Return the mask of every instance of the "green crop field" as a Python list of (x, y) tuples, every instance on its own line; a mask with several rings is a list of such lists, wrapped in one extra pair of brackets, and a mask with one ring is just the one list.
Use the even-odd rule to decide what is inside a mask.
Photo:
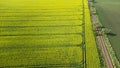
[(119, 20), (120, 14), (120, 8), (119, 10), (120, 6), (120, 0), (96, 0), (97, 4), (96, 2), (95, 4), (99, 18), (100, 18), (100, 20), (104, 27), (110, 29), (113, 34), (109, 35), (108, 36), (108, 37), (113, 48), (115, 52), (117, 57), (119, 60), (120, 62), (120, 41), (119, 43), (120, 39), (120, 18)]
[(100, 68), (100, 63), (95, 40), (94, 35), (92, 30), (92, 26), (89, 9), (88, 6), (88, 1), (86, 0), (0, 0), (0, 67), (3, 68), (15, 68), (19, 67), (24, 68), (30, 68), (28, 67), (37, 68), (35, 67), (42, 68), (91, 68)]

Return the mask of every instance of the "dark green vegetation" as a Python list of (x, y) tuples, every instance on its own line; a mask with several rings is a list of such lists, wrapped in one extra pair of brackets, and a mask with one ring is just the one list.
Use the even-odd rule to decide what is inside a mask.
[(110, 33), (107, 34), (109, 38), (113, 48), (117, 56), (117, 57), (119, 60), (120, 62), (120, 0), (96, 0), (95, 7), (96, 7), (99, 18), (104, 27), (111, 30)]

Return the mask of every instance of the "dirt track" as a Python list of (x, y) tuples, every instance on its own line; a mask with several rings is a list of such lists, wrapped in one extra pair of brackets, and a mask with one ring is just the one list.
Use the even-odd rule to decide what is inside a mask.
[[(96, 24), (93, 26), (96, 28), (98, 36), (97, 37), (98, 41), (102, 51), (103, 55), (104, 56), (107, 67), (108, 68), (113, 68), (113, 65), (108, 51), (107, 50), (106, 45), (103, 38), (101, 31), (99, 31), (99, 27), (97, 30), (97, 26), (99, 25), (95, 25), (97, 24), (97, 19), (95, 14), (94, 16), (94, 11), (92, 11), (91, 3), (89, 3), (90, 7), (90, 10), (92, 17), (93, 24)], [(89, 2), (90, 2), (90, 1), (89, 0)]]

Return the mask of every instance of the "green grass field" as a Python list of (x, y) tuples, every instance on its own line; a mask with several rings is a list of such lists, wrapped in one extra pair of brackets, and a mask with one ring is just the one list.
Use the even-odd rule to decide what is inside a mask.
[(100, 64), (98, 54), (94, 37), (92, 29), (92, 25), (91, 23), (87, 0), (81, 1), (83, 0), (75, 0), (77, 1), (71, 0), (61, 0), (59, 1), (53, 0), (10, 0), (12, 1), (6, 0), (0, 0), (0, 67), (20, 67), (27, 68), (32, 67), (32, 68), (36, 67), (55, 68), (84, 68), (85, 66), (88, 68), (99, 68)]
[(119, 29), (120, 23), (120, 18), (119, 20), (120, 14), (120, 8), (119, 10), (120, 4), (120, 0), (96, 0), (97, 3), (95, 4), (98, 14), (99, 17), (101, 22), (103, 25), (104, 26), (107, 28), (111, 29), (111, 31), (112, 31), (114, 35), (108, 35), (109, 38), (113, 48), (117, 56), (117, 57), (119, 60), (120, 62), (120, 41), (119, 43), (120, 39), (120, 27)]

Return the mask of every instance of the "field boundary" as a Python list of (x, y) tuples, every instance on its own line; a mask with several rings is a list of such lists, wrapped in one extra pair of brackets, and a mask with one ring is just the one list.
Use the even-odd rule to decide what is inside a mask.
[[(115, 55), (115, 52), (114, 52), (110, 42), (107, 36), (104, 31), (104, 28), (102, 28), (102, 33), (103, 39), (106, 45), (107, 50), (110, 56), (111, 60), (113, 64), (113, 68), (119, 68), (120, 66), (120, 64), (118, 60)], [(101, 28), (103, 26), (99, 19), (98, 14), (97, 16), (97, 11), (94, 6), (95, 5), (93, 5), (97, 19), (98, 24)]]
[[(101, 48), (99, 42), (97, 38), (95, 29), (94, 28), (94, 24), (92, 23), (92, 25), (93, 29), (92, 27), (94, 34), (97, 46), (97, 48), (99, 56), (100, 64), (101, 68), (106, 68), (105, 59), (101, 50)], [(93, 11), (95, 14), (96, 12), (96, 11), (94, 7), (93, 8), (93, 4), (92, 1), (88, 0), (89, 2), (89, 9)], [(91, 17), (91, 21), (93, 22), (92, 17), (93, 19), (92, 15), (92, 12), (90, 12)], [(95, 18), (97, 19), (99, 18)], [(97, 21), (99, 20), (95, 20)], [(97, 16), (97, 15), (96, 14), (96, 16)], [(100, 23), (100, 25), (101, 25), (101, 24)]]
[(114, 68), (120, 68), (120, 64), (115, 54), (115, 52), (114, 52), (110, 42), (107, 36), (104, 32), (104, 28), (103, 30), (103, 33), (102, 33), (106, 46), (110, 56), (113, 64)]
[[(101, 67), (105, 67), (105, 68), (108, 67), (113, 68), (113, 63), (110, 55), (106, 46), (106, 42), (104, 41), (104, 37), (102, 35), (102, 30), (101, 32), (102, 28), (101, 29), (102, 25), (99, 21), (98, 15), (96, 13), (96, 9), (95, 9), (93, 1), (89, 0), (89, 3), (90, 7), (89, 7), (91, 11), (91, 15), (93, 18), (92, 17), (93, 25), (92, 23), (93, 27), (93, 30), (96, 32), (94, 33), (96, 36), (96, 43), (101, 46), (99, 47), (103, 49), (101, 49), (97, 48), (102, 51), (102, 55), (101, 53), (99, 53), (99, 57), (101, 60), (102, 62), (103, 60), (103, 64), (101, 61)], [(103, 56), (104, 54), (104, 58)], [(105, 63), (106, 61), (106, 65)], [(104, 66), (102, 66), (102, 65), (103, 65)]]

